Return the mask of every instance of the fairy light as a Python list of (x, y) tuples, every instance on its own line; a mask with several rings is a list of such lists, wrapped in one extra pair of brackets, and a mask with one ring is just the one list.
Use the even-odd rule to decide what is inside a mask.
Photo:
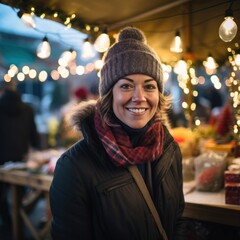
[(240, 79), (236, 76), (239, 76), (237, 74), (240, 69), (240, 68), (237, 61), (235, 60), (237, 59), (236, 57), (239, 53), (240, 50), (239, 45), (237, 42), (235, 45), (236, 49), (228, 48), (228, 52), (231, 54), (228, 58), (230, 63), (232, 67), (232, 71), (228, 80), (228, 81), (225, 82), (227, 87), (228, 87), (230, 97), (232, 98), (232, 105), (234, 113), (235, 121), (233, 128), (233, 132), (239, 141), (240, 141)]
[(46, 16), (45, 12), (44, 14), (43, 12), (40, 16), (40, 18), (44, 19)]
[(198, 84), (199, 82), (198, 78), (196, 76), (196, 72), (191, 60), (184, 61), (182, 58), (174, 67), (174, 71), (177, 75), (178, 74), (177, 78), (179, 86), (182, 90), (185, 95), (185, 100), (182, 104), (183, 109), (185, 109), (184, 114), (185, 112), (185, 116), (188, 121), (188, 127), (193, 128), (193, 125), (195, 125), (195, 121), (193, 121), (195, 117), (195, 111), (197, 106), (195, 102), (195, 98), (198, 96), (198, 92), (194, 89), (194, 86)]
[(45, 82), (47, 79), (48, 75), (46, 71), (41, 71), (38, 76), (40, 82)]
[(17, 77), (18, 81), (24, 81), (25, 80), (25, 76), (24, 73), (20, 72), (17, 74)]
[(57, 70), (52, 70), (51, 72), (51, 76), (53, 80), (58, 80), (60, 76), (60, 75)]
[(85, 27), (86, 31), (90, 31), (91, 30), (91, 26), (90, 25), (86, 25)]
[(4, 77), (4, 81), (6, 82), (10, 82), (11, 80), (11, 76), (10, 76), (7, 74), (5, 74)]
[(23, 66), (22, 71), (25, 75), (29, 74), (30, 68), (27, 66)]
[(198, 126), (202, 125), (201, 124), (201, 121), (198, 119), (195, 120), (195, 125)]
[(30, 69), (29, 73), (29, 77), (32, 79), (36, 78), (37, 74), (36, 70), (34, 69)]
[(82, 66), (80, 65), (76, 67), (76, 73), (79, 75), (83, 75), (85, 71), (85, 68)]

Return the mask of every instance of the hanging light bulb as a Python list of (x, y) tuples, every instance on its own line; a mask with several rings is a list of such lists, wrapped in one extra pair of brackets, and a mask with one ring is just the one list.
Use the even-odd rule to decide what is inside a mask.
[(28, 14), (30, 13), (25, 13), (20, 10), (17, 12), (18, 17), (28, 26), (32, 28), (36, 28), (36, 25), (35, 20), (33, 16), (34, 15)]
[(170, 51), (177, 53), (181, 53), (183, 50), (182, 45), (182, 41), (180, 36), (180, 32), (177, 30), (174, 38), (170, 46)]
[(233, 40), (237, 33), (237, 25), (233, 19), (233, 13), (231, 8), (230, 8), (226, 10), (225, 15), (225, 19), (222, 23), (219, 28), (219, 37), (225, 42), (229, 42)]
[(83, 46), (81, 57), (84, 59), (89, 59), (93, 57), (94, 57), (95, 53), (94, 55), (94, 50), (93, 46), (90, 42), (88, 38), (87, 37), (84, 41)]
[(215, 74), (216, 72), (216, 68), (217, 70), (218, 65), (215, 60), (212, 56), (213, 55), (209, 54), (206, 61), (203, 61), (203, 64), (205, 68), (207, 74), (210, 75)]
[(37, 49), (37, 56), (40, 58), (45, 59), (49, 57), (51, 53), (51, 48), (47, 38), (48, 37), (44, 37), (42, 41), (39, 45)]
[(59, 65), (64, 66), (65, 66), (65, 67), (69, 65), (69, 63), (75, 60), (77, 55), (76, 50), (75, 52), (72, 48), (68, 50), (63, 52), (60, 57), (58, 61)]
[(103, 33), (99, 35), (95, 41), (94, 45), (95, 49), (99, 52), (102, 53), (108, 50), (108, 49), (110, 45), (110, 39), (108, 33), (107, 35), (107, 31), (106, 29), (102, 32)]

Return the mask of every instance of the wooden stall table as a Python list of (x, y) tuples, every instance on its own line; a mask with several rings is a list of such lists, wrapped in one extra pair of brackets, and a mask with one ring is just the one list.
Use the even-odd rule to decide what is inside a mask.
[[(184, 212), (184, 216), (188, 218), (203, 221), (216, 223), (238, 227), (240, 227), (240, 206), (236, 205), (225, 204), (225, 190), (215, 193), (194, 191), (194, 183), (190, 182), (191, 183), (184, 183), (185, 200), (186, 204)], [(0, 181), (10, 184), (12, 191), (13, 235), (14, 240), (18, 240), (23, 239), (23, 221), (27, 225), (35, 239), (39, 239), (43, 238), (50, 225), (50, 221), (43, 231), (39, 233), (34, 229), (28, 219), (27, 219), (22, 206), (21, 191), (21, 187), (29, 187), (45, 192), (47, 201), (48, 201), (49, 190), (53, 176), (51, 175), (37, 174), (33, 174), (23, 170), (5, 170), (0, 168)]]
[(219, 192), (206, 192), (196, 191), (194, 188), (194, 182), (185, 182), (184, 185), (185, 201), (185, 205), (184, 216), (191, 219), (216, 223), (233, 226), (236, 227), (240, 227), (240, 205), (233, 205), (225, 203), (225, 191), (224, 189)]
[(29, 172), (25, 170), (6, 170), (0, 167), (0, 181), (5, 182), (9, 184), (11, 188), (12, 206), (13, 233), (13, 239), (16, 240), (24, 239), (23, 232), (23, 221), (30, 231), (34, 239), (42, 239), (48, 233), (50, 225), (50, 221), (46, 223), (46, 225), (39, 231), (36, 230), (31, 222), (28, 218), (27, 213), (25, 212), (22, 200), (22, 187), (29, 187), (43, 192), (45, 196), (48, 207), (49, 205), (49, 189), (53, 178), (51, 175), (39, 174), (34, 174)]

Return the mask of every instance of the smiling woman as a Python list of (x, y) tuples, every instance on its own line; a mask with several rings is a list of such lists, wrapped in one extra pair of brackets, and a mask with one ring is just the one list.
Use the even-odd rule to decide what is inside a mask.
[[(182, 217), (184, 206), (182, 170), (180, 149), (174, 140), (162, 119), (169, 104), (169, 97), (164, 95), (163, 78), (161, 63), (154, 50), (147, 45), (144, 33), (135, 27), (126, 27), (120, 31), (117, 42), (107, 51), (104, 57), (104, 64), (100, 74), (99, 92), (100, 96), (98, 101), (81, 102), (76, 108), (73, 114), (72, 119), (74, 126), (83, 132), (83, 139), (75, 144), (61, 156), (57, 163), (52, 184), (50, 190), (50, 201), (53, 218), (52, 225), (52, 237), (59, 240), (68, 238), (75, 240), (79, 239), (92, 240), (112, 239), (119, 240), (125, 239), (152, 240), (165, 239), (163, 240), (185, 239), (185, 224)], [(150, 208), (139, 188), (138, 182), (132, 175), (132, 168), (138, 173), (153, 202)], [(155, 220), (152, 216), (152, 207), (156, 209)], [(159, 216), (162, 221), (163, 229), (156, 227), (160, 225)]]

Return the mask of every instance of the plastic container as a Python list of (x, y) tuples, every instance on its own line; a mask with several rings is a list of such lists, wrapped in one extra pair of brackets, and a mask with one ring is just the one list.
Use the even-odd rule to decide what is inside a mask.
[(194, 159), (195, 171), (196, 189), (200, 191), (215, 192), (219, 191), (220, 190), (224, 187), (224, 171), (226, 170), (227, 164), (226, 158), (227, 154), (226, 152), (221, 152), (207, 151)]

